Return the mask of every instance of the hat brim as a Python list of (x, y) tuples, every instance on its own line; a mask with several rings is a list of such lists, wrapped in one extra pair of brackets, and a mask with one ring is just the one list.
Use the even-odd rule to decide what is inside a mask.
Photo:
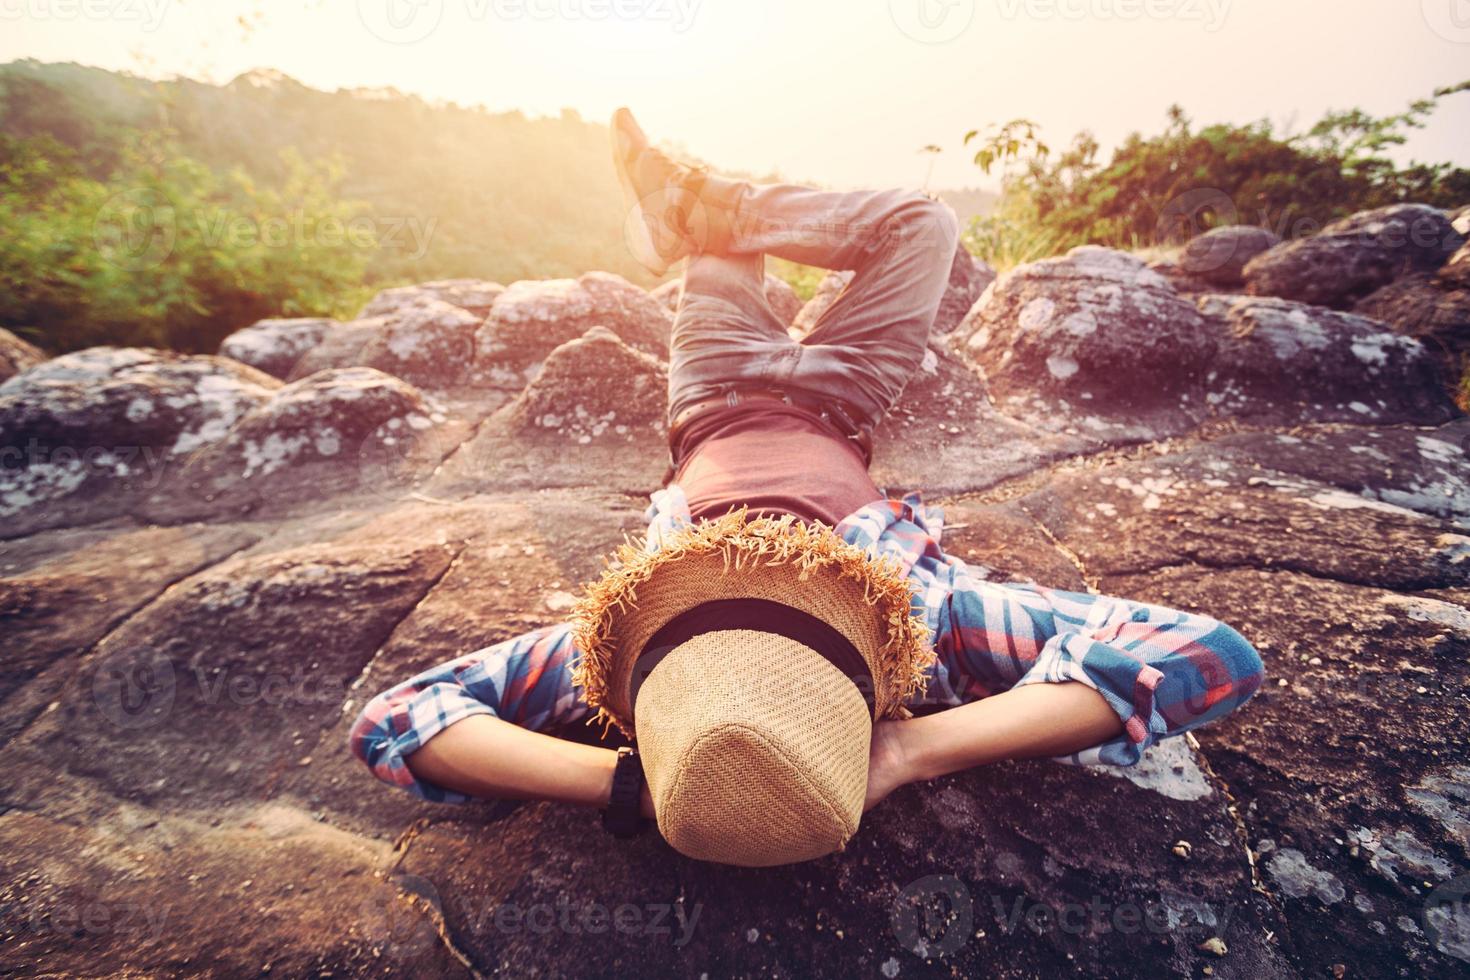
[(785, 603), (819, 618), (841, 631), (865, 657), (872, 672), (875, 716), (897, 717), (906, 701), (923, 691), (933, 656), (926, 623), (914, 609), (912, 590), (896, 559), (873, 557), (863, 549), (845, 542), (821, 522), (801, 522), (792, 517), (749, 519), (744, 508), (679, 530), (652, 553), (629, 542), (620, 547), (601, 577), (589, 585), (574, 611), (574, 639), (578, 653), (572, 677), (599, 721), (613, 723), (629, 738), (636, 737), (630, 691), (635, 665), (646, 641), (666, 623), (689, 608), (714, 599), (757, 597)]

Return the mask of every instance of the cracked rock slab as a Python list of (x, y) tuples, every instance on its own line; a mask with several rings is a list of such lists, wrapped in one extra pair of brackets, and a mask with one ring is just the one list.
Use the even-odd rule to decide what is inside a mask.
[[(1237, 627), (1256, 645), (1266, 664), (1266, 684), (1247, 707), (1198, 733), (1203, 751), (1238, 801), (1266, 886), (1277, 895), (1291, 924), (1281, 939), (1295, 967), (1308, 975), (1325, 962), (1345, 962), (1356, 975), (1463, 976), (1464, 955), (1432, 940), (1422, 929), (1428, 893), (1464, 873), (1467, 863), (1461, 829), (1470, 810), (1452, 787), (1469, 731), (1465, 706), (1470, 696), (1470, 615), (1460, 605), (1286, 571), (1181, 567), (1105, 579), (1106, 587), (1145, 599), (1207, 612)], [(1353, 937), (1351, 950), (1343, 948), (1344, 933)]]
[(7, 802), (33, 807), (60, 790), (50, 784), (60, 771), (86, 777), (117, 797), (187, 809), (258, 799), (310, 752), (319, 733), (336, 722), (345, 693), (376, 650), (450, 564), (454, 549), (429, 533), (431, 507), (377, 518), (333, 539), (274, 550), (270, 541), (181, 581), (112, 631), (74, 669), (55, 706), (10, 745), (16, 778), (5, 793)]

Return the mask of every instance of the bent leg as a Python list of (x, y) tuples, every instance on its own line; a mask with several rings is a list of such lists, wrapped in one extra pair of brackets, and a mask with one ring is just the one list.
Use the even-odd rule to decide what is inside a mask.
[(684, 274), (683, 289), (670, 343), (669, 416), (671, 420), (686, 406), (736, 385), (776, 385), (786, 383), (801, 351), (770, 306), (764, 292), (764, 258), (758, 253), (719, 255), (707, 253), (690, 258)]
[(765, 186), (739, 185), (739, 191), (721, 189), (732, 203), (732, 250), (764, 252), (808, 265), (855, 272), (852, 281), (805, 338), (783, 382), (817, 397), (840, 398), (859, 410), (859, 425), (871, 429), (891, 407), (921, 363), (930, 329), (949, 278), (959, 238), (958, 221), (950, 207), (917, 193), (902, 190), (831, 192), (786, 185)]

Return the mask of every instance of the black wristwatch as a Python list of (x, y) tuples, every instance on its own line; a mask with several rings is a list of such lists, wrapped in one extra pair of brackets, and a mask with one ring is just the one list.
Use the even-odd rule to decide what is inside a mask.
[(625, 746), (618, 749), (618, 754), (609, 803), (602, 813), (602, 823), (605, 830), (615, 837), (625, 839), (633, 837), (645, 830), (646, 822), (641, 813), (641, 799), (644, 777), (641, 761), (634, 749)]

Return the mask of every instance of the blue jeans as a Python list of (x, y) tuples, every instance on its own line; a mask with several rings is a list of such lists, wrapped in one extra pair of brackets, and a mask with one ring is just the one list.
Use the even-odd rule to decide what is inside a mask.
[[(691, 256), (684, 272), (683, 291), (670, 342), (669, 419), (694, 402), (713, 397), (732, 387), (772, 387), (817, 400), (839, 397), (862, 415), (856, 421), (869, 433), (895, 402), (923, 359), (928, 335), (947, 284), (958, 241), (958, 222), (951, 208), (917, 193), (902, 191), (829, 192), (787, 185), (726, 184), (733, 235), (727, 253)], [(826, 269), (854, 271), (854, 278), (801, 342), (792, 339), (765, 299), (764, 254)]]

